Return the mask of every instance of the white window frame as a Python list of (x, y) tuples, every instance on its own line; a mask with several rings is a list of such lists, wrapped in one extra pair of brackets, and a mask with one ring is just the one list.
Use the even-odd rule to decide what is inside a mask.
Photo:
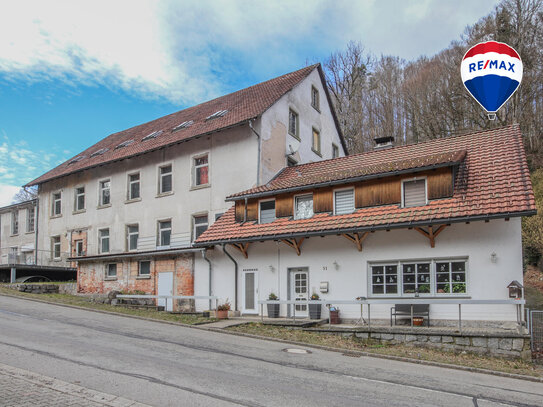
[[(74, 213), (77, 213), (85, 211), (86, 205), (86, 190), (84, 185), (82, 185), (74, 188)], [(83, 195), (83, 207), (81, 208), (78, 207), (78, 198)], [(83, 192), (82, 194), (77, 191), (80, 189), (83, 188)]]
[[(127, 201), (134, 201), (141, 200), (141, 172), (139, 171), (135, 171), (127, 174)], [(138, 184), (138, 190), (139, 196), (137, 197), (133, 197), (132, 194), (132, 185), (134, 184)], [(131, 177), (135, 175), (138, 175), (138, 180), (136, 181), (131, 181)]]
[(34, 233), (35, 231), (35, 207), (29, 207), (28, 209), (27, 207), (26, 226), (26, 233)]
[[(60, 235), (56, 235), (58, 236), (51, 236), (51, 258), (54, 260), (60, 260), (62, 256), (61, 247), (61, 239)], [(57, 248), (58, 245), (58, 256), (56, 256), (57, 252), (56, 248)], [(55, 240), (58, 239), (58, 242)]]
[[(270, 198), (272, 199), (263, 199), (258, 201), (258, 223), (261, 224), (261, 204), (266, 202), (270, 202), (272, 201), (275, 203), (275, 198)], [(274, 214), (274, 221), (270, 222), (265, 223), (272, 223), (277, 219), (276, 215), (276, 211)], [(274, 205), (274, 212), (276, 209), (275, 204)]]
[[(320, 113), (320, 93), (318, 88), (314, 85), (312, 85), (311, 88), (311, 105), (314, 109)], [(316, 99), (316, 105), (314, 102), (314, 92), (315, 92), (317, 96)]]
[[(367, 263), (367, 290), (369, 298), (415, 298), (417, 295), (416, 293), (404, 293), (403, 280), (403, 265), (413, 264), (430, 263), (430, 293), (418, 293), (419, 297), (433, 297), (438, 298), (445, 297), (449, 298), (454, 297), (470, 297), (469, 268), (469, 257), (465, 256), (456, 257), (452, 257), (421, 258), (413, 259), (405, 259), (386, 261), (372, 261)], [(464, 283), (466, 288), (466, 293), (437, 293), (437, 276), (436, 263), (444, 263), (446, 262), (450, 263), (457, 262), (463, 262), (465, 265), (465, 279)], [(398, 270), (397, 293), (389, 294), (373, 294), (372, 266), (388, 266), (396, 265)], [(452, 270), (450, 269), (448, 274), (452, 275)], [(454, 282), (448, 282), (451, 284)]]
[[(138, 263), (138, 277), (142, 278), (150, 278), (151, 274), (151, 267), (152, 263), (151, 260), (139, 260)], [(149, 273), (141, 273), (141, 264), (145, 262), (145, 263), (149, 263)]]
[[(111, 229), (109, 228), (101, 228), (99, 229), (98, 230), (98, 253), (102, 254), (105, 253), (110, 253), (111, 251)], [(103, 251), (103, 240), (104, 240), (107, 239), (108, 241), (108, 249), (107, 251)], [(102, 231), (106, 231), (107, 230), (108, 231), (108, 235), (106, 236), (102, 236)]]
[[(424, 180), (425, 182), (425, 204), (423, 205), (427, 205), (429, 201), (428, 200), (428, 183), (427, 176), (421, 176), (417, 177), (414, 177), (406, 179), (402, 179), (401, 182), (401, 207), (406, 209), (405, 202), (404, 183), (406, 182)], [(409, 207), (416, 207), (414, 206), (406, 206)]]
[[(62, 191), (58, 190), (60, 191), (55, 191), (51, 193), (51, 204), (52, 202), (51, 209), (51, 217), (57, 217), (62, 215)], [(59, 202), (59, 208), (58, 214), (56, 211), (57, 207), (56, 203)], [(58, 194), (60, 198), (56, 199), (54, 196)]]
[[(209, 229), (210, 224), (209, 219), (209, 217), (208, 213), (198, 213), (192, 215), (192, 242), (193, 242), (197, 239), (196, 234), (196, 228), (197, 226), (196, 222), (196, 218), (202, 218), (205, 216), (207, 219), (207, 223), (204, 225), (207, 225), (206, 230)], [(202, 227), (205, 223), (201, 223), (197, 225)], [(206, 231), (202, 232), (203, 233)]]
[(19, 233), (19, 211), (20, 210), (16, 209), (12, 211), (11, 212), (11, 229), (10, 231), (12, 236), (18, 235)]
[[(313, 193), (307, 193), (303, 194), (295, 195), (293, 204), (294, 204), (293, 210), (294, 218), (295, 220), (304, 219), (308, 219), (312, 218), (315, 214), (314, 209), (314, 200)], [(302, 198), (310, 196), (311, 196), (311, 198), (313, 206), (313, 214), (311, 217), (307, 218), (299, 218), (297, 215), (297, 205), (298, 199)]]
[[(108, 280), (116, 280), (118, 277), (118, 268), (117, 263), (106, 263), (105, 266), (105, 279)], [(110, 275), (110, 266), (111, 266), (114, 265), (115, 267), (115, 273), (114, 275)]]
[[(98, 207), (107, 207), (111, 205), (112, 197), (111, 190), (112, 192), (112, 183), (111, 178), (107, 178), (98, 181)], [(104, 203), (104, 197), (103, 193), (107, 190), (109, 191), (109, 201), (108, 203)], [(103, 184), (107, 182), (109, 183), (109, 187), (104, 189)]]
[[(349, 187), (345, 188), (341, 188), (335, 189), (333, 191), (333, 214), (336, 215), (344, 215), (354, 213), (356, 210), (356, 205), (355, 188), (353, 187)], [(342, 214), (338, 214), (336, 211), (336, 192), (347, 191), (351, 190), (353, 194), (353, 208), (352, 212)]]
[[(78, 239), (74, 241), (75, 249), (75, 253), (77, 257), (80, 257), (84, 255), (84, 240), (82, 239)], [(81, 250), (79, 250), (79, 245), (81, 245)]]
[[(162, 219), (157, 221), (157, 247), (171, 247), (171, 242), (173, 226), (171, 218), (169, 219)], [(170, 241), (168, 245), (163, 245), (162, 238), (162, 233), (161, 235), (162, 230), (168, 230), (168, 228), (164, 228), (164, 229), (161, 228), (161, 224), (166, 222), (170, 222), (170, 228), (169, 226), (170, 236)]]
[[(163, 163), (157, 167), (158, 169), (157, 173), (158, 177), (158, 191), (157, 196), (161, 196), (173, 194), (174, 190), (174, 174), (173, 165), (172, 161), (167, 163)], [(171, 190), (167, 191), (163, 191), (163, 183), (162, 181), (163, 177), (168, 176), (166, 175), (170, 175), (171, 179)], [(170, 168), (170, 172), (165, 174), (161, 173), (162, 168), (165, 168), (169, 166)]]
[[(127, 224), (126, 227), (126, 250), (129, 251), (137, 251), (138, 249), (139, 229), (139, 225), (138, 223), (135, 223), (131, 224)], [(136, 246), (135, 248), (131, 248), (130, 242), (133, 235), (137, 235), (138, 237), (136, 240)], [(130, 229), (132, 227), (137, 227), (137, 231), (136, 233), (132, 232), (131, 234)]]
[[(299, 127), (300, 129), (299, 122), (299, 114), (296, 110), (291, 107), (289, 107), (288, 117), (287, 122), (287, 130), (288, 134), (299, 140), (300, 140), (300, 132)], [(293, 133), (291, 132), (290, 125), (290, 113), (293, 112), (296, 118), (295, 125), (295, 132)]]
[[(205, 187), (210, 185), (210, 156), (209, 152), (205, 152), (198, 154), (191, 157), (192, 168), (191, 173), (192, 171), (192, 188), (198, 188)], [(206, 167), (208, 168), (208, 183), (197, 184), (196, 179), (197, 169), (201, 168)], [(203, 157), (207, 157), (207, 164), (196, 165), (196, 160)]]

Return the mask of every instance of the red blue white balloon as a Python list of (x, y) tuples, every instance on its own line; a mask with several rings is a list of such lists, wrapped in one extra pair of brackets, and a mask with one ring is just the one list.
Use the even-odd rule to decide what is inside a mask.
[(467, 51), (461, 63), (461, 76), (466, 89), (487, 112), (494, 113), (501, 108), (519, 87), (523, 73), (523, 65), (519, 54), (507, 44), (493, 41), (488, 41), (474, 46)]

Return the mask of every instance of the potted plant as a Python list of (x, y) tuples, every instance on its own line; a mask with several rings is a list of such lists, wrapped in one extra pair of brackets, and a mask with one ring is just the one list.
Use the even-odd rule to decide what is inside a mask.
[(228, 312), (231, 308), (230, 304), (227, 299), (227, 301), (225, 303), (218, 305), (216, 315), (218, 319), (228, 319)]
[(424, 317), (413, 317), (413, 325), (416, 326), (422, 326), (424, 321)]
[[(320, 304), (309, 304), (309, 313), (310, 319), (320, 319), (321, 317), (321, 309), (322, 305)], [(318, 294), (317, 293), (313, 293), (310, 298), (310, 300), (319, 300), (320, 298)]]
[[(280, 304), (267, 304), (268, 317), (271, 318), (278, 318), (279, 316), (280, 308)], [(273, 292), (269, 294), (268, 300), (275, 301), (279, 300), (279, 299), (276, 294), (275, 295)]]

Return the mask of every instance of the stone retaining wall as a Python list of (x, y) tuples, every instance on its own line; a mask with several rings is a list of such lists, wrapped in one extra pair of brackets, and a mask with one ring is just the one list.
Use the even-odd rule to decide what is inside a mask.
[(26, 283), (16, 283), (12, 284), (9, 284), (5, 287), (12, 289), (17, 290), (21, 292), (26, 292), (35, 294), (52, 293), (59, 293), (59, 285), (53, 284)]

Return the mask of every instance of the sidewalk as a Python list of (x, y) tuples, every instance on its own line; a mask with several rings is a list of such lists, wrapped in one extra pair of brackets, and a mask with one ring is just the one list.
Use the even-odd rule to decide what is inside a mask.
[(103, 393), (25, 370), (13, 367), (0, 363), (0, 406), (5, 407), (56, 406), (113, 407), (149, 407), (137, 402), (113, 395)]

